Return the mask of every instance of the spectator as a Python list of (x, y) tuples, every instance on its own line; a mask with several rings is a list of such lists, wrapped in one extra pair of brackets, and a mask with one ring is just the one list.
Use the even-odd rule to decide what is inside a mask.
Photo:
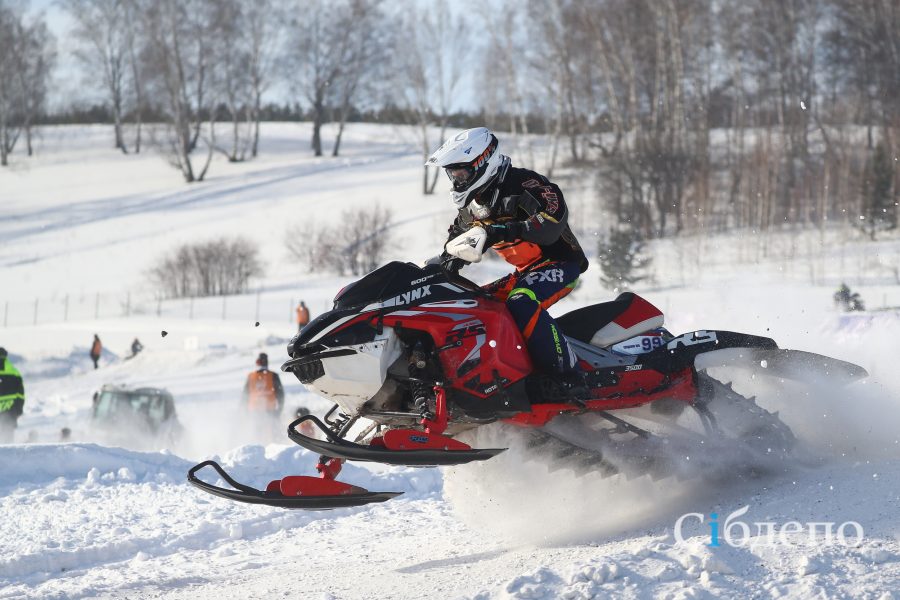
[(94, 364), (94, 368), (97, 369), (98, 367), (98, 362), (102, 353), (102, 344), (97, 334), (95, 334), (94, 338), (90, 352), (90, 356)]
[(248, 375), (243, 392), (243, 406), (251, 412), (262, 412), (277, 416), (281, 413), (284, 401), (284, 391), (279, 376), (275, 373), (268, 370), (268, 361), (267, 354), (261, 352), (256, 361), (257, 369)]
[(13, 432), (17, 426), (17, 422), (22, 413), (25, 398), (23, 381), (21, 375), (9, 360), (7, 351), (0, 346), (0, 443), (11, 443), (13, 439)]
[(142, 351), (143, 347), (138, 338), (135, 338), (131, 346), (131, 357), (135, 356)]
[(309, 311), (304, 301), (300, 301), (300, 303), (296, 309), (296, 318), (298, 326), (298, 331), (302, 330), (305, 325), (309, 323), (310, 319)]
[[(317, 437), (316, 429), (311, 421), (305, 421), (299, 425), (298, 429), (300, 433), (308, 437), (315, 438)], [(308, 408), (301, 406), (296, 409), (295, 418), (300, 418), (311, 414)]]

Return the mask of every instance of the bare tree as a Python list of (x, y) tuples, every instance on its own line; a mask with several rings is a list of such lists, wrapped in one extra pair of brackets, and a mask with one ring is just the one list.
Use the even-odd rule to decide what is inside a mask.
[(181, 245), (171, 252), (161, 257), (148, 274), (161, 296), (171, 298), (225, 295), (245, 292), (251, 279), (262, 275), (264, 271), (258, 256), (258, 247), (244, 238), (221, 238), (207, 242)]
[(347, 51), (342, 68), (338, 71), (335, 82), (331, 85), (332, 101), (338, 126), (331, 156), (338, 156), (345, 125), (351, 110), (364, 95), (374, 95), (378, 80), (386, 75), (387, 67), (390, 62), (389, 56), (391, 33), (391, 23), (381, 10), (379, 1), (352, 0), (348, 7), (349, 12), (348, 19), (353, 25), (353, 29), (345, 34), (349, 37)]
[(312, 111), (313, 127), (311, 146), (315, 156), (322, 156), (321, 129), (327, 118), (328, 105), (331, 89), (341, 72), (350, 53), (351, 39), (356, 32), (351, 17), (350, 3), (346, 0), (312, 0), (303, 3), (302, 10), (298, 9), (302, 16), (293, 22), (293, 29), (297, 41), (289, 51), (292, 68), (297, 74), (294, 84), (298, 90), (303, 89)]
[(499, 114), (507, 115), (509, 132), (514, 136), (521, 132), (527, 153), (526, 167), (536, 168), (533, 145), (528, 138), (530, 128), (528, 120), (530, 104), (535, 103), (535, 97), (540, 95), (537, 87), (529, 84), (531, 74), (528, 62), (522, 59), (526, 56), (528, 36), (524, 35), (523, 16), (513, 1), (508, 0), (497, 6), (484, 4), (483, 11), (490, 37), (484, 56), (484, 77), (491, 85), (478, 86), (487, 124), (497, 122)]
[(215, 148), (225, 154), (230, 162), (239, 162), (245, 159), (252, 143), (252, 124), (251, 107), (253, 103), (253, 91), (251, 83), (249, 42), (244, 20), (243, 4), (235, 0), (220, 0), (219, 5), (220, 12), (219, 35), (213, 37), (211, 48), (212, 55), (211, 60), (216, 69), (211, 73), (213, 84), (218, 96), (222, 98), (231, 122), (231, 141), (228, 149), (218, 144)]
[[(406, 0), (402, 30), (409, 33), (403, 40), (403, 49), (397, 57), (398, 64), (397, 69), (399, 94), (404, 107), (415, 119), (414, 123), (419, 133), (423, 163), (445, 137), (451, 114), (461, 106), (456, 94), (464, 68), (469, 59), (470, 40), (466, 33), (466, 24), (461, 16), (452, 14), (445, 2), (424, 8), (410, 0)], [(425, 166), (423, 173), (423, 194), (433, 194), (437, 182), (438, 170), (430, 177), (429, 167)], [(430, 129), (434, 126), (440, 127), (438, 139), (432, 138)]]
[(139, 52), (143, 41), (141, 37), (143, 33), (140, 27), (142, 10), (141, 2), (147, 0), (126, 0), (126, 16), (128, 64), (130, 71), (134, 100), (134, 125), (135, 129), (134, 148), (134, 153), (140, 153), (141, 149), (142, 136), (143, 112), (146, 108), (145, 87), (145, 74)]
[(290, 256), (307, 267), (310, 272), (334, 272), (340, 275), (362, 275), (380, 266), (384, 257), (384, 252), (391, 242), (392, 210), (377, 204), (369, 208), (361, 210), (346, 210), (342, 212), (339, 225), (325, 226), (307, 221), (289, 228), (285, 236), (285, 246)]
[(536, 59), (535, 69), (541, 76), (535, 80), (544, 82), (544, 110), (556, 114), (556, 129), (564, 133), (569, 140), (569, 148), (572, 161), (581, 162), (586, 158), (584, 144), (589, 122), (596, 103), (594, 96), (595, 68), (589, 52), (591, 40), (588, 29), (584, 25), (585, 11), (590, 10), (591, 6), (583, 3), (561, 0), (532, 0), (528, 6), (529, 25), (533, 32), (530, 38), (540, 41), (541, 51)]
[[(207, 173), (215, 146), (213, 122), (215, 115), (209, 89), (213, 68), (210, 62), (213, 56), (212, 47), (221, 14), (220, 5), (212, 0), (161, 0), (147, 5), (144, 15), (147, 34), (147, 74), (151, 79), (156, 95), (166, 117), (165, 137), (160, 143), (170, 163), (179, 169), (187, 182), (202, 181)], [(203, 139), (207, 147), (205, 162), (199, 170), (195, 169), (192, 156), (204, 127), (204, 113), (208, 118), (209, 137)]]
[(14, 148), (21, 132), (26, 133), (26, 149), (29, 156), (33, 155), (32, 140), (32, 125), (44, 108), (51, 69), (55, 61), (55, 42), (41, 16), (29, 23), (23, 16), (0, 1), (0, 166), (8, 165), (8, 156)]
[(2, 3), (0, 3), (0, 166), (8, 166), (8, 156), (15, 144), (19, 134), (15, 116), (19, 102), (14, 83), (18, 69), (17, 53), (15, 49), (19, 19), (18, 15)]
[(251, 156), (255, 158), (258, 154), (262, 97), (271, 83), (276, 58), (282, 42), (285, 21), (282, 3), (278, 0), (256, 0), (258, 1), (243, 4), (246, 40), (249, 54), (249, 73), (252, 101), (250, 116), (254, 126), (251, 150)]
[(113, 118), (114, 130), (114, 147), (125, 153), (129, 152), (122, 133), (124, 107), (127, 93), (126, 86), (129, 68), (134, 69), (133, 28), (129, 26), (129, 0), (62, 0), (62, 5), (76, 23), (72, 33), (82, 45), (75, 53), (85, 67), (89, 76), (97, 78), (96, 84), (101, 85), (105, 90)]

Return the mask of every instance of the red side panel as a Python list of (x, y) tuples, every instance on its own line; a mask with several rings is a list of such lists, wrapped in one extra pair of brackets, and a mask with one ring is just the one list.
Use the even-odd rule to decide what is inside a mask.
[(361, 488), (333, 480), (307, 476), (290, 476), (270, 482), (265, 491), (272, 492), (277, 492), (284, 496), (322, 496), (345, 495), (365, 492)]
[(423, 450), (427, 449), (454, 450), (471, 450), (470, 446), (446, 436), (431, 434), (416, 430), (394, 429), (386, 432), (381, 439), (383, 446), (391, 450)]
[(656, 307), (639, 296), (634, 295), (631, 302), (628, 307), (624, 312), (614, 319), (615, 323), (624, 329), (627, 329), (655, 317), (661, 316), (662, 312)]
[(502, 302), (478, 298), (477, 304), (465, 305), (448, 302), (439, 307), (427, 306), (410, 307), (409, 312), (421, 310), (420, 314), (405, 314), (401, 316), (388, 314), (383, 317), (384, 325), (415, 329), (427, 332), (433, 338), (446, 378), (446, 387), (460, 389), (479, 397), (486, 397), (496, 391), (495, 379), (499, 378), (507, 386), (523, 378), (532, 371), (532, 364), (521, 333)]
[[(681, 372), (672, 376), (666, 381), (663, 375), (656, 371), (645, 371), (623, 372), (618, 384), (593, 390), (593, 398), (585, 403), (586, 410), (610, 410), (636, 407), (666, 398), (679, 400), (691, 404), (696, 397), (696, 388), (690, 367)], [(515, 424), (529, 426), (542, 426), (560, 414), (585, 411), (581, 407), (567, 403), (532, 404), (531, 412), (518, 414), (504, 421)]]

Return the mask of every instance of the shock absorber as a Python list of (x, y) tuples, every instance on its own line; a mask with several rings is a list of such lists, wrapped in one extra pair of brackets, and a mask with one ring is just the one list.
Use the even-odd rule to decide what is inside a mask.
[(420, 341), (415, 343), (415, 345), (410, 353), (408, 365), (408, 369), (410, 388), (415, 409), (426, 419), (430, 419), (434, 417), (428, 409), (428, 402), (431, 391), (430, 386), (421, 379), (421, 375), (426, 366), (427, 357)]

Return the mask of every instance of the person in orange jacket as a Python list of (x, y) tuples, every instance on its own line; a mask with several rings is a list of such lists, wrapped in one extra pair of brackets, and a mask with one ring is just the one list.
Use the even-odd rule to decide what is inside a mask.
[(296, 309), (296, 319), (298, 327), (298, 331), (302, 330), (305, 325), (309, 323), (310, 317), (309, 311), (304, 302), (302, 300)]
[(90, 352), (90, 356), (93, 362), (95, 370), (98, 368), (98, 362), (101, 356), (102, 352), (102, 344), (97, 334), (95, 334), (94, 337)]
[[(314, 438), (318, 438), (317, 430), (310, 421), (305, 421), (299, 425), (299, 432), (308, 437)], [(307, 416), (311, 414), (310, 410), (303, 406), (301, 406), (296, 409), (295, 416), (297, 418)]]
[(260, 353), (256, 361), (257, 369), (248, 375), (243, 391), (243, 405), (248, 411), (265, 413), (275, 416), (280, 415), (284, 404), (284, 390), (278, 374), (268, 370), (268, 358), (266, 353)]

